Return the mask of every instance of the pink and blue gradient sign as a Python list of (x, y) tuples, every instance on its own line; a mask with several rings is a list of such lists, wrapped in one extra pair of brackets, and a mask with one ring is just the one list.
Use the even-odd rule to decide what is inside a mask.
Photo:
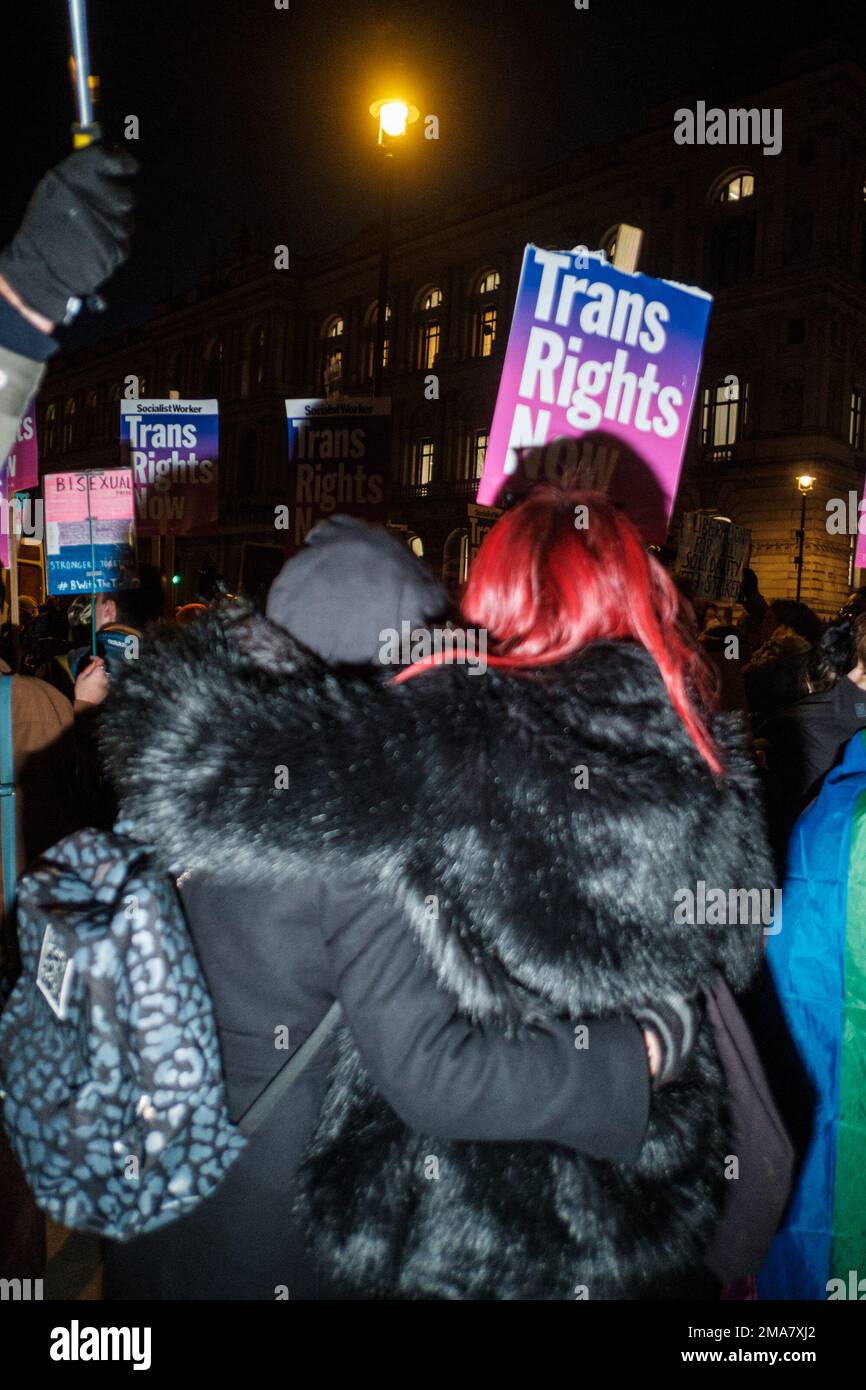
[(9, 568), (9, 531), (8, 501), (15, 493), (32, 489), (38, 485), (38, 455), (35, 400), (31, 400), (19, 424), (16, 441), (5, 460), (0, 465), (0, 543), (0, 563), (5, 568)]
[(139, 536), (198, 536), (215, 534), (218, 523), (218, 402), (214, 400), (189, 400), (123, 399), (121, 403), (120, 437), (122, 459), (133, 470), (137, 527)]
[[(694, 402), (712, 297), (702, 290), (617, 269), (600, 252), (547, 250), (529, 244), (526, 250), (477, 502), (495, 506), (507, 492), (542, 478), (562, 481), (573, 465), (577, 485), (601, 487), (627, 510), (648, 543), (663, 544), (675, 500)], [(547, 462), (539, 465), (539, 451), (562, 438), (575, 443), (546, 450)], [(535, 459), (526, 478), (527, 457)]]

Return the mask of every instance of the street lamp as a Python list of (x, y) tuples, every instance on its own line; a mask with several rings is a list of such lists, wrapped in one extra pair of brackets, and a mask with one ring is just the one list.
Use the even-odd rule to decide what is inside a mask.
[(408, 126), (419, 118), (419, 110), (395, 95), (372, 102), (369, 113), (378, 120), (378, 143), (385, 155), (383, 225), (373, 364), (373, 396), (379, 397), (381, 388), (386, 322), (393, 197), (393, 154), (396, 143), (405, 136)]
[(803, 574), (806, 510), (806, 497), (813, 489), (816, 479), (812, 474), (803, 474), (798, 476), (796, 480), (798, 489), (801, 495), (801, 507), (800, 528), (797, 533), (798, 539), (798, 554), (795, 560), (797, 568), (796, 601), (800, 600)]

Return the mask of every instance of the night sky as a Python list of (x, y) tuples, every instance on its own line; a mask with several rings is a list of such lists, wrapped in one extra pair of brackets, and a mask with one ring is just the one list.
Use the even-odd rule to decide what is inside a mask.
[[(708, 6), (689, 0), (589, 0), (589, 10), (577, 11), (572, 0), (295, 0), (288, 11), (276, 11), (272, 0), (92, 0), (89, 7), (93, 68), (102, 78), (101, 118), (109, 134), (120, 135), (125, 115), (139, 116), (142, 138), (131, 146), (142, 161), (136, 243), (130, 264), (111, 282), (109, 312), (98, 322), (84, 320), (66, 337), (70, 346), (145, 317), (157, 302), (171, 267), (176, 291), (195, 281), (206, 266), (211, 242), (223, 247), (241, 223), (276, 225), (293, 253), (335, 246), (377, 218), (380, 198), (375, 129), (367, 105), (392, 86), (395, 72), (423, 116), (434, 112), (441, 121), (439, 141), (416, 138), (402, 161), (397, 212), (411, 215), (567, 157), (582, 146), (604, 143), (640, 129), (648, 106), (753, 64), (766, 55), (836, 32), (848, 36), (866, 53), (866, 5), (796, 0), (728, 0)], [(67, 25), (65, 0), (9, 0), (0, 95), (5, 143), (0, 242), (12, 233), (37, 175), (67, 151), (73, 110), (67, 67)]]

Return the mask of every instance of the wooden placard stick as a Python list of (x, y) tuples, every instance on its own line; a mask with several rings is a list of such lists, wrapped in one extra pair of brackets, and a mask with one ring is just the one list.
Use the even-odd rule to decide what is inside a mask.
[(636, 272), (644, 235), (642, 229), (626, 224), (618, 224), (615, 240), (615, 247), (612, 258), (612, 264), (617, 268), (627, 272)]

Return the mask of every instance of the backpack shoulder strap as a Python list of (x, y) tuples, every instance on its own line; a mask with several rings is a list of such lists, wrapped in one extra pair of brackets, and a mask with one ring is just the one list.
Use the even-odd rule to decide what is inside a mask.
[(12, 720), (12, 673), (0, 673), (0, 834), (2, 838), (2, 879), (4, 915), (8, 917), (14, 902), (16, 883), (16, 835), (14, 750)]
[(263, 1125), (300, 1075), (306, 1070), (327, 1040), (342, 1016), (342, 1006), (336, 1000), (311, 1034), (276, 1074), (239, 1120), (237, 1127), (243, 1135), (249, 1138)]

